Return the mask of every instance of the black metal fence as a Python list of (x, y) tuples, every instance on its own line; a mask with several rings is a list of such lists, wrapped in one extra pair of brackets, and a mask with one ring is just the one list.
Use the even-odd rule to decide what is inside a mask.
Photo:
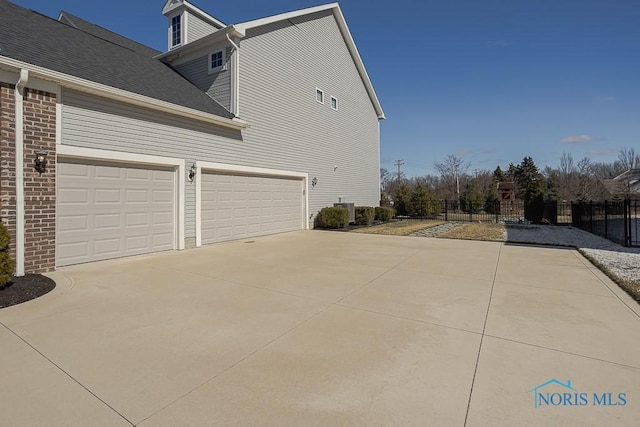
[(640, 200), (627, 200), (607, 201), (593, 201), (576, 203), (572, 203), (572, 224), (576, 227), (628, 247), (640, 247)]
[[(397, 219), (404, 220), (432, 220), (466, 222), (503, 223), (528, 223), (532, 222), (531, 205), (527, 206), (520, 200), (498, 200), (481, 203), (473, 203), (463, 200), (441, 200), (439, 201), (418, 201), (405, 203), (401, 206), (396, 206)], [(562, 202), (541, 202), (538, 207), (539, 211), (539, 218), (534, 221), (552, 224), (571, 224), (571, 204)]]

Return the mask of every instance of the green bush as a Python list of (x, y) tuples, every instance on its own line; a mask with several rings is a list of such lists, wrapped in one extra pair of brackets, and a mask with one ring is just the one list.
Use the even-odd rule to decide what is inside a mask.
[(10, 239), (9, 233), (4, 225), (0, 222), (0, 289), (10, 280), (13, 275), (15, 267), (15, 261), (9, 257), (8, 250)]
[(376, 207), (375, 210), (375, 220), (384, 221), (388, 221), (392, 219), (394, 214), (394, 212), (393, 208), (389, 207)]
[(359, 207), (355, 207), (355, 221), (356, 225), (371, 225), (375, 217), (375, 211), (373, 207), (361, 206), (357, 206)]
[(347, 226), (349, 222), (349, 214), (347, 209), (339, 207), (325, 207), (320, 210), (316, 218), (317, 222), (317, 226), (320, 228), (337, 229), (343, 228)]

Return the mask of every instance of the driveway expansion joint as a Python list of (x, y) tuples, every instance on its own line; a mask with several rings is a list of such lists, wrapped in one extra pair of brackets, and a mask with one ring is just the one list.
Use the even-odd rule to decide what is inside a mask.
[(0, 325), (38, 354), (42, 358), (44, 359), (57, 370), (77, 384), (96, 399), (115, 413), (130, 425), (135, 426), (135, 424), (118, 411), (112, 406), (101, 398), (78, 380), (35, 347), (24, 338), (2, 322), (0, 320)]

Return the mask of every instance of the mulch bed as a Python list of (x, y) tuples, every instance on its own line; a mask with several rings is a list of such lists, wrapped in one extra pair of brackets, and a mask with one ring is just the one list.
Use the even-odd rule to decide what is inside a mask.
[(28, 274), (21, 277), (13, 277), (4, 287), (0, 288), (0, 309), (25, 302), (39, 297), (49, 292), (55, 288), (56, 284), (53, 280), (40, 274)]

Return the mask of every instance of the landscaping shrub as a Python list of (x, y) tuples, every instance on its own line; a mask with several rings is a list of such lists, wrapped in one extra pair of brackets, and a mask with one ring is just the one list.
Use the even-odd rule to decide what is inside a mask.
[(15, 267), (15, 261), (9, 257), (8, 249), (10, 241), (10, 237), (8, 232), (5, 226), (0, 222), (0, 288), (7, 284), (13, 275)]
[(349, 214), (347, 208), (335, 207), (325, 207), (320, 210), (316, 218), (317, 222), (317, 226), (320, 228), (337, 229), (343, 228), (347, 226), (349, 222)]
[(355, 221), (356, 225), (371, 225), (375, 217), (375, 211), (373, 207), (363, 206), (356, 206), (355, 209)]
[(389, 207), (376, 207), (375, 210), (375, 220), (384, 221), (388, 221), (392, 219), (394, 214), (394, 212), (393, 208)]

